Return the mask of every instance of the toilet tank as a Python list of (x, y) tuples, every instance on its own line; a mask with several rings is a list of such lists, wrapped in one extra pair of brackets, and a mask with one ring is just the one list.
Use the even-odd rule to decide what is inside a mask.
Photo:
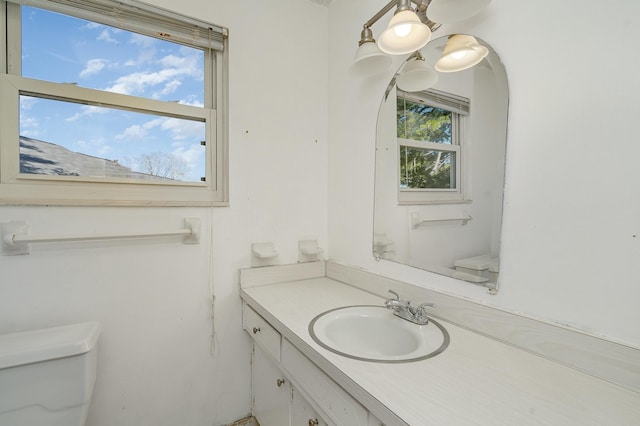
[(96, 376), (97, 358), (97, 343), (101, 328), (97, 321), (79, 324), (0, 335), (0, 425), (23, 426), (45, 425), (50, 426), (79, 426), (85, 424)]

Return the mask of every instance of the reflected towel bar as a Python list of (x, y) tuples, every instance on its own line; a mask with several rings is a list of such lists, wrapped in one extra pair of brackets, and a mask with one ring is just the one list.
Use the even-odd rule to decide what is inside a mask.
[(421, 219), (418, 212), (411, 212), (411, 228), (415, 228), (419, 227), (422, 223), (433, 222), (457, 221), (461, 221), (464, 226), (473, 218), (469, 215), (461, 217), (448, 218), (428, 219)]
[(2, 255), (12, 255), (29, 254), (29, 243), (73, 242), (105, 240), (135, 239), (179, 236), (184, 236), (183, 244), (199, 244), (200, 238), (200, 218), (184, 218), (184, 229), (173, 231), (119, 234), (103, 234), (81, 235), (58, 236), (54, 235), (48, 236), (35, 236), (27, 235), (27, 223), (24, 221), (13, 221), (0, 224), (2, 235)]

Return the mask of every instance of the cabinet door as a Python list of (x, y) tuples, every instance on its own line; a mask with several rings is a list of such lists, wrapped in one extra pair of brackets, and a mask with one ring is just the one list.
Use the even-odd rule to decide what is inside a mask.
[(283, 339), (281, 354), (281, 366), (288, 375), (293, 378), (300, 388), (312, 403), (325, 413), (325, 418), (333, 424), (349, 426), (368, 426), (368, 414), (367, 410), (308, 359), (286, 339)]
[(327, 426), (327, 424), (317, 413), (311, 406), (300, 394), (295, 388), (292, 388), (291, 396), (291, 426)]
[(253, 349), (252, 381), (253, 383), (253, 414), (257, 419), (261, 426), (289, 426), (290, 385), (281, 372), (276, 366), (259, 347), (254, 344)]

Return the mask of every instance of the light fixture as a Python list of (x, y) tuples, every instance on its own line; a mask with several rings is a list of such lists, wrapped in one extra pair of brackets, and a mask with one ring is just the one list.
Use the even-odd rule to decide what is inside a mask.
[[(399, 55), (410, 54), (418, 51), (430, 41), (432, 32), (438, 29), (442, 23), (455, 21), (468, 18), (477, 13), (492, 0), (392, 0), (364, 24), (359, 44), (352, 67), (355, 72), (361, 75), (381, 72), (388, 68), (392, 61), (387, 55)], [(377, 43), (374, 38), (371, 26), (395, 7), (395, 12), (386, 29), (381, 33)], [(474, 39), (476, 45), (467, 48), (467, 56), (487, 54), (486, 48), (478, 44)], [(423, 69), (425, 65), (413, 60), (412, 65), (405, 64), (405, 72), (416, 72), (420, 68), (423, 75), (427, 76), (427, 71)], [(435, 70), (446, 72), (456, 71), (455, 67), (445, 60), (440, 64), (441, 70), (437, 64)]]
[(479, 12), (490, 3), (491, 0), (432, 0), (429, 5), (427, 13), (429, 20), (443, 24), (457, 22), (470, 18)]
[(431, 38), (431, 29), (421, 21), (417, 14), (410, 8), (410, 0), (398, 0), (398, 6), (396, 11), (385, 30), (380, 36), (378, 44), (381, 51), (389, 54), (398, 55), (411, 53), (425, 46)]
[(420, 52), (416, 52), (416, 54), (408, 60), (404, 67), (402, 72), (397, 76), (396, 81), (397, 87), (402, 90), (408, 92), (413, 92), (422, 91), (432, 87), (436, 84), (439, 78), (438, 73), (426, 63)]
[(453, 35), (448, 40), (443, 50), (442, 56), (438, 60), (435, 65), (435, 69), (440, 72), (456, 72), (464, 70), (474, 66), (484, 59), (488, 53), (488, 49), (484, 46), (478, 43), (474, 37), (469, 35)]
[(364, 28), (361, 34), (361, 39), (359, 43), (359, 47), (356, 53), (352, 68), (353, 71), (360, 75), (374, 74), (385, 70), (390, 66), (392, 61), (391, 57), (382, 52), (378, 47), (373, 36), (373, 34), (370, 28)]

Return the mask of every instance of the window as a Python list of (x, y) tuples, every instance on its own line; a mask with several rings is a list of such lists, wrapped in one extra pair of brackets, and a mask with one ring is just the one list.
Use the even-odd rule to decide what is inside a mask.
[(0, 204), (227, 205), (227, 191), (226, 42), (226, 29), (133, 1), (125, 3), (112, 0), (31, 0), (28, 7), (17, 0), (0, 1), (3, 30), (1, 35), (0, 116)]
[(465, 120), (469, 110), (469, 100), (434, 90), (422, 92), (410, 93), (397, 90), (397, 130), (399, 167), (399, 203), (404, 204), (449, 202), (465, 201), (465, 184), (464, 159), (465, 145), (464, 134)]

